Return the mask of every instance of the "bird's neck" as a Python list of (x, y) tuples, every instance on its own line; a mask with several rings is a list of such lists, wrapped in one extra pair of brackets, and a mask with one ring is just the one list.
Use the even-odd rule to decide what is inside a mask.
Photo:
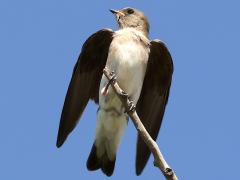
[(148, 39), (149, 35), (148, 31), (141, 27), (119, 27), (120, 30), (126, 31), (130, 31), (137, 32), (137, 34), (140, 34), (144, 36)]
[(149, 39), (143, 31), (139, 31), (139, 30), (135, 28), (131, 28), (127, 27), (128, 28), (121, 28), (117, 31), (115, 32), (115, 36), (126, 36), (131, 37), (131, 36), (141, 41), (142, 42), (147, 46), (151, 45), (150, 44), (150, 40)]

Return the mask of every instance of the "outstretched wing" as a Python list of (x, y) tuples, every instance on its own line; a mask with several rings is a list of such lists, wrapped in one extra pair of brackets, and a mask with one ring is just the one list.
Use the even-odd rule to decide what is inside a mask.
[(84, 44), (81, 52), (77, 62), (74, 68), (72, 76), (65, 99), (63, 108), (58, 132), (57, 143), (57, 147), (60, 147), (74, 128), (78, 122), (90, 98), (91, 99), (98, 103), (99, 89), (103, 69), (105, 66), (108, 54), (109, 47), (113, 37), (113, 31), (109, 29), (103, 29), (90, 36)]
[[(162, 121), (165, 109), (168, 99), (171, 82), (173, 70), (173, 64), (171, 56), (167, 48), (164, 43), (158, 40), (153, 40), (155, 41), (151, 41), (150, 51), (148, 63), (145, 77), (143, 85), (141, 94), (137, 104), (137, 111), (140, 118), (146, 129), (150, 134), (153, 139), (156, 140)], [(136, 174), (140, 175), (144, 168), (148, 160), (150, 155), (150, 151), (144, 142), (138, 134), (137, 146), (136, 165)]]

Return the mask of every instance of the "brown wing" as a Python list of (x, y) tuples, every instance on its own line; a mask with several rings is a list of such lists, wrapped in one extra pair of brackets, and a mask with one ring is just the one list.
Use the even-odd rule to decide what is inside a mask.
[(63, 108), (58, 132), (57, 143), (57, 147), (60, 147), (74, 128), (78, 122), (90, 98), (91, 99), (98, 103), (98, 96), (100, 83), (103, 69), (105, 66), (108, 54), (109, 47), (113, 37), (113, 31), (108, 29), (103, 29), (90, 36), (84, 44), (81, 53), (75, 66), (73, 72), (72, 76), (65, 99)]
[[(162, 121), (165, 109), (168, 99), (171, 82), (173, 70), (173, 65), (171, 56), (167, 48), (164, 43), (158, 40), (153, 40), (155, 41), (151, 41), (150, 51), (148, 64), (141, 94), (139, 100), (137, 104), (137, 111), (140, 118), (145, 127), (150, 134), (153, 139), (156, 140)], [(148, 160), (150, 155), (150, 151), (138, 134), (137, 146), (136, 165), (136, 174), (140, 175), (144, 168)]]

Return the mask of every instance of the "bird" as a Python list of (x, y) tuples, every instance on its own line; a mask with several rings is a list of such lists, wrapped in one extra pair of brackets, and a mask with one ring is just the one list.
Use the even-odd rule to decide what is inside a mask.
[[(103, 69), (107, 67), (115, 72), (119, 86), (129, 95), (129, 97), (136, 106), (136, 110), (144, 126), (154, 140), (156, 140), (159, 133), (168, 99), (172, 80), (173, 70), (173, 61), (170, 53), (166, 45), (163, 41), (157, 39), (153, 40), (149, 40), (149, 31), (150, 27), (147, 17), (140, 10), (129, 7), (117, 10), (110, 9), (110, 11), (115, 17), (118, 27), (116, 31), (107, 28), (97, 31), (88, 38), (83, 45), (77, 61), (74, 67), (71, 80), (66, 94), (59, 125), (56, 147), (61, 147), (69, 135), (77, 125), (86, 106), (91, 99), (98, 105), (95, 138), (86, 165), (88, 170), (93, 171), (101, 169), (104, 174), (108, 176), (112, 175), (114, 170), (117, 152), (123, 134), (128, 122), (128, 117), (125, 108), (111, 87), (108, 87), (109, 82), (103, 73)], [(136, 160), (135, 167), (136, 175), (140, 175), (147, 163), (151, 153), (138, 133), (136, 148)]]

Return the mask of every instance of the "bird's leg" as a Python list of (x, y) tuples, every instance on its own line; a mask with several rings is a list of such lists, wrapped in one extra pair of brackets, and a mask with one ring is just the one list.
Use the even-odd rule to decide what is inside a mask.
[(108, 94), (108, 87), (109, 85), (108, 84), (101, 89), (101, 93), (104, 97), (105, 96)]
[(127, 105), (128, 109), (127, 108), (126, 112), (134, 112), (136, 110), (136, 106), (135, 106), (133, 101), (131, 100), (129, 100)]
[(101, 91), (101, 93), (103, 96), (107, 96), (108, 92), (109, 92), (108, 89), (111, 84), (111, 83), (115, 83), (116, 81), (116, 76), (113, 70), (110, 74), (110, 78), (111, 77), (107, 84), (105, 84), (107, 85), (103, 87)]
[(128, 94), (124, 91), (123, 92), (122, 90), (121, 95), (125, 100), (126, 98), (127, 105), (127, 109), (125, 109), (125, 113), (128, 112), (134, 112), (136, 108), (136, 107), (133, 102), (134, 101), (130, 100), (130, 98)]

